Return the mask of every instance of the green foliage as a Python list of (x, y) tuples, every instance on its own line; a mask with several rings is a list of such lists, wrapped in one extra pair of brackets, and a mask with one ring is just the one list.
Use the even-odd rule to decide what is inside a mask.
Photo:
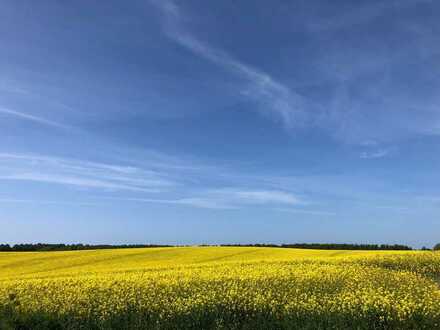
[(253, 247), (273, 247), (290, 248), (311, 249), (334, 250), (363, 250), (367, 251), (372, 250), (372, 251), (381, 250), (412, 250), (412, 248), (408, 246), (399, 244), (392, 244), (394, 245), (386, 244), (350, 244), (328, 243), (296, 243), (292, 244), (283, 244), (279, 245), (271, 244), (248, 244), (226, 245), (221, 246), (229, 246), (246, 247), (244, 246)]
[(78, 244), (56, 244), (39, 243), (35, 244), (16, 244), (12, 246), (8, 244), (0, 244), (0, 251), (5, 252), (20, 252), (51, 251), (63, 251), (86, 250), (113, 249), (140, 248), (166, 247), (170, 245), (137, 244), (119, 245), (100, 245)]
[[(101, 245), (79, 244), (56, 244), (39, 243), (35, 244), (16, 244), (12, 246), (8, 244), (0, 244), (0, 252), (23, 252), (46, 251), (63, 251), (86, 250), (113, 249), (140, 248), (169, 247), (173, 247), (169, 245), (139, 244), (119, 245)], [(379, 245), (375, 244), (346, 244), (324, 243), (296, 243), (292, 244), (235, 244), (231, 245), (225, 244), (219, 246), (230, 247), (265, 247), (288, 248), (312, 249), (335, 250), (412, 250), (412, 248), (404, 245), (394, 244), (395, 245), (383, 244)], [(207, 247), (208, 245), (200, 245)]]

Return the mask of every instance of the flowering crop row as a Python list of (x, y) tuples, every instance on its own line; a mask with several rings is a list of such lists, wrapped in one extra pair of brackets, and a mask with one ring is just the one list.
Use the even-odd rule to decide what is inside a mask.
[[(69, 275), (63, 267), (58, 273), (55, 268), (48, 273), (23, 273), (13, 279), (6, 270), (3, 280), (0, 272), (0, 298), (1, 314), (0, 328), (62, 329), (440, 329), (440, 290), (436, 280), (440, 274), (440, 255), (430, 252), (418, 253), (357, 255), (334, 258), (328, 256), (304, 258), (270, 258), (270, 253), (264, 259), (249, 260), (245, 253), (231, 261), (226, 258), (209, 261), (188, 263), (149, 264), (142, 267), (142, 261), (132, 263), (131, 267), (124, 269), (107, 267), (110, 262), (96, 261), (96, 273), (91, 266), (86, 270), (73, 266)], [(192, 249), (186, 253), (206, 253), (206, 249)], [(130, 262), (128, 257), (121, 265)]]

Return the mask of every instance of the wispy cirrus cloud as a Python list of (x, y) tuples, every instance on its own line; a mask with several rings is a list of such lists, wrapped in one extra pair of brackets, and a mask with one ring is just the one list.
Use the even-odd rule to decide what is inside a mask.
[(162, 204), (169, 204), (187, 206), (199, 208), (210, 209), (217, 209), (221, 210), (232, 209), (236, 209), (239, 207), (232, 205), (228, 204), (223, 200), (215, 199), (207, 197), (185, 197), (187, 198), (167, 199), (163, 199), (141, 198), (116, 198), (117, 200), (137, 202), (143, 203)]
[(236, 59), (225, 51), (211, 46), (200, 40), (186, 28), (184, 22), (186, 18), (180, 7), (170, 0), (149, 0), (158, 9), (162, 15), (163, 25), (165, 32), (170, 38), (183, 47), (189, 50), (196, 55), (219, 66), (229, 71), (245, 81), (245, 85), (241, 93), (256, 102), (260, 105), (260, 110), (265, 112), (274, 113), (288, 126), (292, 126), (305, 123), (306, 117), (305, 108), (308, 102), (304, 97), (293, 91), (287, 86), (267, 73), (244, 63)]
[(70, 159), (38, 155), (20, 154), (0, 153), (0, 180), (10, 180), (36, 182), (74, 186), (85, 188), (89, 188), (109, 190), (122, 190), (138, 192), (159, 192), (174, 186), (178, 183), (165, 177), (167, 173), (160, 173), (156, 171), (134, 167), (75, 160)]
[(66, 125), (53, 121), (40, 117), (21, 112), (14, 110), (8, 108), (0, 107), (0, 115), (2, 114), (7, 116), (11, 116), (19, 119), (34, 122), (43, 125), (55, 127), (60, 128), (69, 128)]
[(365, 159), (375, 159), (382, 158), (386, 157), (390, 155), (391, 151), (387, 149), (378, 149), (380, 150), (368, 151), (364, 151), (360, 154), (360, 158)]
[(113, 181), (109, 181), (94, 179), (87, 178), (75, 176), (71, 176), (63, 174), (43, 174), (31, 172), (21, 173), (3, 176), (0, 176), (0, 180), (29, 181), (47, 183), (67, 185), (83, 187), (88, 188), (97, 188), (111, 190), (125, 190), (145, 192), (152, 192), (157, 191), (152, 189), (133, 185), (117, 183)]
[(314, 215), (323, 216), (334, 216), (339, 215), (335, 212), (332, 212), (316, 210), (312, 209), (313, 210), (305, 209), (285, 208), (278, 208), (275, 210), (282, 212), (292, 213), (297, 214)]
[(356, 4), (352, 10), (348, 10), (338, 15), (337, 17), (323, 18), (320, 20), (314, 20), (307, 23), (308, 28), (314, 31), (319, 32), (338, 29), (342, 28), (351, 27), (355, 25), (366, 24), (379, 17), (387, 14), (391, 11), (413, 6), (425, 2), (431, 2), (431, 0), (398, 0), (400, 1), (371, 2), (367, 2), (366, 5), (362, 5)]
[[(303, 198), (284, 189), (269, 188), (262, 179), (250, 178), (246, 176), (236, 177), (229, 177), (226, 169), (214, 168), (200, 164), (189, 166), (184, 162), (174, 159), (173, 167), (159, 161), (156, 154), (149, 169), (147, 162), (141, 167), (131, 164), (105, 163), (34, 154), (0, 153), (0, 181), (10, 181), (52, 184), (104, 192), (119, 192), (113, 197), (119, 200), (148, 203), (169, 204), (208, 209), (234, 209), (259, 206), (270, 208), (282, 206), (288, 207), (306, 204)], [(91, 198), (109, 198), (108, 195), (95, 196)], [(243, 188), (252, 180), (251, 188)], [(149, 193), (154, 193), (157, 198), (151, 198)], [(238, 184), (242, 186), (228, 186), (228, 184)]]
[[(302, 78), (309, 81), (300, 89), (287, 84), (265, 72), (200, 39), (190, 28), (191, 15), (187, 14), (182, 7), (172, 0), (150, 0), (149, 2), (159, 10), (164, 31), (169, 38), (199, 57), (227, 70), (243, 81), (242, 95), (256, 102), (258, 110), (279, 120), (288, 128), (303, 127), (315, 127), (325, 132), (340, 142), (356, 145), (367, 139), (376, 139), (382, 142), (398, 141), (408, 135), (431, 134), (439, 134), (439, 117), (437, 109), (431, 110), (432, 104), (438, 104), (437, 88), (428, 89), (422, 93), (418, 89), (406, 90), (407, 86), (396, 72), (406, 72), (401, 64), (411, 62), (425, 62), (434, 61), (438, 53), (438, 35), (429, 31), (429, 21), (423, 27), (423, 39), (420, 35), (419, 27), (400, 26), (399, 20), (393, 21), (397, 28), (389, 32), (389, 38), (400, 40), (404, 35), (410, 42), (391, 49), (387, 43), (382, 43), (376, 34), (371, 33), (367, 38), (368, 42), (359, 46), (351, 31), (347, 37), (330, 43), (331, 38), (322, 39), (322, 32), (335, 33), (340, 29), (349, 29), (355, 24), (360, 30), (368, 28), (368, 23), (375, 19), (385, 19), (394, 11), (410, 10), (411, 6), (421, 2), (430, 3), (424, 0), (407, 0), (389, 3), (375, 2), (364, 6), (360, 9), (355, 6), (349, 6), (343, 11), (328, 10), (330, 17), (308, 17), (310, 22), (301, 27), (311, 42), (307, 46), (311, 55), (307, 63), (309, 75)], [(430, 77), (431, 70), (429, 66), (420, 67), (422, 73), (412, 77), (410, 71), (405, 79), (418, 80), (420, 85), (429, 85), (438, 86), (438, 77)], [(303, 82), (297, 81), (295, 85), (300, 86)], [(323, 89), (327, 89), (327, 93), (320, 93)]]
[(61, 205), (82, 206), (88, 206), (99, 205), (98, 203), (92, 202), (82, 202), (62, 201), (48, 200), (26, 199), (2, 198), (0, 198), (0, 203), (9, 204), (41, 204), (48, 205), (52, 204), (57, 205)]
[(285, 191), (273, 190), (248, 190), (234, 189), (228, 188), (226, 189), (216, 190), (211, 193), (215, 195), (221, 196), (225, 198), (229, 198), (232, 200), (237, 200), (242, 203), (263, 204), (269, 204), (274, 203), (283, 204), (287, 204), (294, 205), (303, 203), (297, 196)]
[(247, 190), (236, 188), (225, 188), (223, 189), (219, 189), (205, 190), (191, 193), (194, 196), (172, 199), (131, 198), (122, 198), (122, 200), (138, 202), (165, 204), (171, 204), (210, 209), (237, 209), (248, 206), (254, 206), (263, 205), (267, 207), (273, 207), (281, 205), (290, 206), (297, 205), (302, 203), (298, 197), (290, 193), (284, 191), (270, 190)]

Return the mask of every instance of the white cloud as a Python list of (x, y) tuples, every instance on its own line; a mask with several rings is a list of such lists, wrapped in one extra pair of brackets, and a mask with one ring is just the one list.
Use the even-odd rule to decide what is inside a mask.
[(196, 38), (193, 34), (188, 31), (182, 23), (186, 19), (178, 6), (173, 2), (169, 0), (149, 1), (160, 10), (163, 18), (164, 28), (168, 36), (177, 43), (199, 56), (230, 71), (245, 81), (247, 85), (241, 93), (261, 105), (261, 110), (267, 112), (267, 110), (278, 115), (286, 125), (291, 126), (304, 123), (305, 117), (304, 108), (306, 104), (305, 98), (289, 89), (288, 87), (275, 79), (267, 73), (252, 67), (236, 59), (226, 52), (222, 50), (212, 47)]
[(266, 204), (269, 203), (292, 204), (292, 205), (301, 203), (299, 199), (295, 196), (293, 194), (282, 191), (266, 190), (260, 190), (256, 191), (248, 190), (239, 191), (234, 191), (228, 192), (234, 197), (232, 198), (237, 199), (243, 202), (256, 203)]
[(135, 191), (154, 192), (158, 190), (148, 189), (132, 185), (119, 184), (114, 182), (87, 178), (64, 175), (50, 174), (44, 174), (34, 173), (22, 173), (4, 176), (0, 176), (0, 180), (7, 180), (30, 181), (60, 184), (77, 186), (91, 188), (98, 188), (112, 190), (128, 190)]
[(227, 203), (227, 201), (213, 199), (200, 197), (192, 197), (190, 198), (184, 198), (176, 201), (176, 204), (191, 206), (199, 208), (218, 209), (235, 209), (238, 207)]
[(84, 202), (79, 202), (63, 201), (59, 201), (39, 200), (22, 199), (6, 198), (0, 198), (0, 203), (13, 204), (50, 204), (71, 205), (79, 205), (77, 206), (86, 205), (100, 205), (96, 203)]
[(294, 205), (302, 203), (297, 197), (292, 194), (283, 191), (257, 190), (244, 190), (228, 188), (228, 189), (209, 190), (196, 193), (191, 197), (172, 199), (129, 198), (121, 198), (124, 200), (138, 202), (181, 205), (199, 208), (216, 209), (236, 209), (248, 206), (255, 206), (264, 204), (265, 206), (288, 205)]
[(39, 117), (35, 116), (25, 113), (2, 107), (0, 107), (0, 114), (4, 114), (6, 115), (15, 117), (24, 120), (35, 122), (43, 125), (56, 127), (61, 128), (68, 128), (65, 125), (52, 121)]
[(319, 215), (320, 216), (336, 216), (337, 214), (338, 213), (332, 212), (323, 211), (313, 210), (298, 209), (288, 208), (279, 208), (276, 210), (283, 212), (299, 214)]
[(360, 154), (360, 158), (365, 159), (373, 159), (382, 158), (386, 157), (390, 155), (390, 150), (384, 149), (380, 149), (382, 150), (366, 151), (365, 151)]
[(171, 199), (163, 199), (141, 198), (112, 198), (119, 200), (136, 202), (158, 204), (170, 204), (187, 206), (199, 208), (212, 209), (236, 209), (238, 206), (228, 205), (223, 201), (209, 198), (197, 197), (187, 197), (189, 198)]
[[(300, 126), (316, 127), (325, 131), (335, 139), (347, 144), (358, 144), (366, 140), (376, 140), (380, 142), (388, 142), (398, 140), (414, 134), (439, 134), (439, 117), (437, 109), (431, 110), (432, 104), (438, 104), (438, 97), (435, 88), (423, 92), (407, 90), (407, 85), (395, 72), (407, 72), (401, 67), (403, 63), (414, 62), (429, 63), (430, 59), (434, 61), (438, 53), (438, 37), (429, 23), (417, 23), (423, 27), (423, 35), (419, 31), (419, 26), (414, 28), (415, 23), (411, 23), (411, 29), (407, 21), (398, 31), (389, 31), (399, 38), (407, 34), (408, 42), (391, 49), (372, 33), (361, 46), (353, 38), (323, 37), (322, 32), (334, 33), (343, 28), (351, 28), (353, 24), (365, 29), (367, 23), (371, 24), (374, 19), (384, 16), (390, 17), (394, 10), (403, 10), (425, 0), (404, 0), (396, 2), (367, 4), (361, 8), (347, 6), (347, 9), (330, 17), (321, 17), (310, 16), (303, 28), (310, 38), (308, 44), (310, 57), (307, 61), (310, 75), (301, 77), (306, 83), (295, 81), (296, 85), (309, 86), (302, 95), (286, 84), (276, 79), (268, 73), (251, 66), (227, 52), (201, 40), (190, 29), (190, 16), (172, 0), (149, 0), (159, 11), (164, 30), (169, 38), (198, 56), (227, 70), (243, 80), (245, 86), (238, 92), (256, 102), (258, 110), (271, 115), (280, 120), (289, 128)], [(424, 85), (429, 77), (429, 85), (438, 86), (438, 78), (431, 73), (430, 66), (426, 65), (415, 79), (420, 79), (420, 85)], [(330, 92), (326, 95), (312, 94), (315, 89), (321, 90), (323, 86)], [(401, 24), (398, 19), (394, 19), (393, 24)]]
[(0, 180), (12, 180), (38, 182), (76, 186), (80, 187), (110, 190), (126, 190), (140, 192), (158, 192), (175, 186), (177, 183), (165, 177), (166, 173), (160, 173), (155, 171), (142, 169), (131, 166), (126, 166), (74, 160), (70, 159), (37, 155), (0, 153)]
[(312, 20), (307, 24), (308, 28), (316, 32), (320, 32), (329, 31), (346, 28), (352, 28), (353, 26), (366, 24), (381, 16), (389, 14), (391, 11), (413, 6), (423, 2), (430, 2), (433, 0), (401, 0), (397, 1), (390, 1), (368, 2), (364, 5), (357, 3), (353, 3), (353, 10), (338, 11), (338, 15), (328, 18), (324, 18)]

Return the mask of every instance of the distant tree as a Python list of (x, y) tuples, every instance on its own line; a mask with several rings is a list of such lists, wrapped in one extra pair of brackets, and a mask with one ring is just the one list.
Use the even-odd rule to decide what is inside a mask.
[(11, 251), (11, 246), (8, 244), (0, 244), (0, 251)]
[(440, 243), (439, 243), (435, 245), (433, 249), (434, 250), (440, 250)]
[(293, 244), (283, 244), (279, 245), (273, 244), (240, 244), (220, 245), (223, 246), (234, 246), (243, 247), (247, 246), (256, 247), (267, 247), (290, 248), (313, 249), (338, 250), (411, 250), (412, 248), (408, 246), (396, 244), (392, 245), (384, 244), (380, 245), (374, 244), (347, 244), (325, 243), (295, 243)]
[(0, 252), (5, 251), (21, 252), (44, 251), (58, 251), (81, 250), (104, 249), (112, 249), (135, 248), (142, 248), (165, 247), (169, 247), (169, 245), (138, 244), (118, 245), (99, 245), (69, 244), (56, 244), (38, 243), (36, 244), (16, 244), (12, 246), (8, 244), (0, 244)]
[[(21, 252), (32, 251), (58, 251), (81, 250), (112, 249), (135, 248), (171, 247), (172, 245), (137, 244), (115, 245), (100, 245), (78, 244), (57, 244), (38, 243), (34, 244), (18, 244), (12, 245), (4, 244), (0, 244), (0, 252), (5, 251)], [(340, 250), (411, 250), (412, 248), (408, 246), (396, 244), (392, 245), (384, 244), (380, 245), (374, 244), (346, 244), (324, 243), (305, 243), (283, 244), (264, 244), (259, 243), (255, 244), (225, 244), (219, 246), (256, 247), (292, 248), (313, 249)], [(434, 249), (440, 250), (440, 243)], [(202, 246), (213, 246), (211, 245), (199, 245)]]

